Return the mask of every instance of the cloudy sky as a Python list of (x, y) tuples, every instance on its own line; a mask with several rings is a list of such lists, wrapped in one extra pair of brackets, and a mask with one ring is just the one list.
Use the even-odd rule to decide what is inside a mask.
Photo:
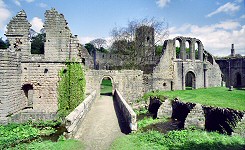
[(0, 0), (0, 37), (6, 38), (4, 35), (8, 21), (22, 9), (26, 11), (30, 23), (31, 23), (34, 30), (38, 31), (42, 28), (44, 20), (44, 12), (48, 9), (54, 8), (64, 15), (73, 34), (78, 35), (81, 43), (83, 44), (95, 38), (102, 38), (109, 39), (112, 28), (117, 26), (122, 27), (126, 26), (129, 21), (136, 19), (150, 18), (154, 17), (158, 20), (166, 20), (169, 25), (170, 34), (168, 38), (173, 38), (178, 35), (196, 37), (202, 41), (206, 50), (217, 56), (225, 56), (230, 54), (231, 43), (235, 44), (236, 53), (239, 53), (245, 56), (245, 0)]

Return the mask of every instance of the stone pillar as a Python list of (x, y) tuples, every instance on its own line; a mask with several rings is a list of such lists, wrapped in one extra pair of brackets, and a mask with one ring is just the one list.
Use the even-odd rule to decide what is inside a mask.
[(184, 60), (185, 62), (186, 58), (186, 53), (185, 44), (185, 40), (182, 40), (180, 44), (180, 59)]
[(163, 117), (167, 118), (171, 118), (172, 116), (172, 105), (171, 101), (170, 101), (167, 99), (166, 99), (159, 108), (157, 113), (157, 117), (159, 118), (163, 118)]
[(198, 50), (199, 60), (202, 61), (203, 61), (203, 46), (201, 42), (199, 42), (198, 46)]
[(194, 49), (195, 45), (195, 41), (193, 40), (191, 40), (189, 44), (190, 52), (190, 58), (191, 60), (195, 60), (195, 47)]
[(204, 112), (202, 108), (201, 104), (196, 104), (196, 106), (191, 110), (187, 116), (184, 124), (184, 128), (197, 127), (195, 128), (201, 129), (205, 129), (205, 119)]

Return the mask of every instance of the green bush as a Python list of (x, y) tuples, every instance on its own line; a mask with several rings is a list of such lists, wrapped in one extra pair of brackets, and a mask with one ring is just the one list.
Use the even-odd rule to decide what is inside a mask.
[(66, 64), (66, 68), (64, 68), (59, 72), (59, 76), (61, 79), (58, 84), (58, 114), (60, 118), (64, 118), (66, 116), (72, 111), (84, 100), (85, 94), (85, 85), (86, 83), (82, 66), (81, 64), (74, 61), (70, 62), (67, 62)]
[(50, 121), (44, 122), (46, 121), (35, 122), (29, 121), (29, 122), (22, 124), (13, 123), (3, 126), (5, 125), (0, 125), (0, 149), (8, 148), (8, 147), (27, 141), (32, 140), (41, 136), (46, 135), (50, 135), (56, 132), (56, 131), (53, 127), (57, 125), (58, 123), (59, 122), (54, 122), (54, 123)]

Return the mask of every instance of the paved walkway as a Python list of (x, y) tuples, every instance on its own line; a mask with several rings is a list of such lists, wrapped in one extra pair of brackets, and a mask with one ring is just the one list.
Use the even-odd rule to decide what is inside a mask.
[(85, 118), (83, 122), (79, 128), (75, 136), (75, 138), (81, 140), (85, 145), (87, 150), (105, 150), (109, 148), (111, 143), (117, 138), (124, 135), (124, 133), (127, 133), (128, 129), (123, 128), (125, 126), (122, 121), (122, 118), (119, 113), (116, 105), (111, 96), (101, 96), (98, 100), (97, 99), (91, 108), (91, 109)]

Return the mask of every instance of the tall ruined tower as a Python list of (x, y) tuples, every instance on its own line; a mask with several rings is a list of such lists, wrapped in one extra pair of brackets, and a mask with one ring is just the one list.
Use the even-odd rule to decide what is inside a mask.
[(154, 28), (149, 26), (140, 26), (140, 27), (136, 29), (135, 41), (136, 47), (137, 56), (140, 57), (147, 57), (154, 56), (155, 51), (154, 46), (154, 41), (155, 43), (154, 36)]
[(231, 47), (231, 57), (235, 57), (235, 53), (234, 44), (232, 44)]

